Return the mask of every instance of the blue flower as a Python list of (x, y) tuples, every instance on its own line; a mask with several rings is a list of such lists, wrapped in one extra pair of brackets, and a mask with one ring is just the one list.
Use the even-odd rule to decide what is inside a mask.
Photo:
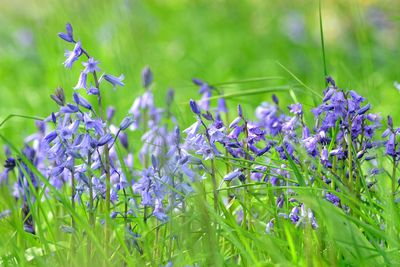
[(88, 73), (90, 72), (92, 73), (96, 71), (96, 72), (100, 71), (100, 68), (98, 66), (98, 61), (95, 60), (91, 57), (90, 57), (87, 62), (82, 62), (82, 65), (85, 67), (84, 72)]
[(148, 88), (152, 82), (153, 80), (153, 75), (149, 67), (147, 66), (143, 69), (142, 74), (142, 83), (144, 88)]
[(301, 115), (303, 112), (302, 108), (302, 104), (298, 103), (299, 104), (292, 104), (288, 107), (290, 112), (297, 115)]
[(73, 88), (75, 89), (79, 89), (83, 88), (86, 89), (87, 85), (86, 86), (87, 82), (87, 73), (84, 71), (81, 72), (77, 85)]
[(124, 75), (122, 75), (122, 74), (118, 77), (111, 75), (106, 74), (102, 76), (106, 81), (112, 84), (115, 89), (117, 85), (118, 86), (122, 86), (126, 85), (121, 81), (124, 79)]
[(74, 43), (75, 42), (73, 38), (73, 29), (71, 24), (69, 23), (67, 23), (66, 26), (66, 33), (58, 33), (58, 36), (64, 40), (68, 42)]
[(77, 42), (74, 47), (73, 51), (69, 51), (67, 50), (64, 55), (65, 55), (66, 59), (64, 63), (63, 63), (66, 68), (72, 68), (73, 63), (81, 56), (82, 52), (81, 43), (79, 42)]

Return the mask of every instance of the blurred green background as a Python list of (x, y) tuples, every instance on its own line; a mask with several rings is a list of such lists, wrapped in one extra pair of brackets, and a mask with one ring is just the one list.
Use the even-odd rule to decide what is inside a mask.
[[(10, 114), (35, 115), (45, 117), (58, 108), (48, 97), (57, 86), (63, 86), (69, 99), (78, 79), (81, 63), (75, 64), (71, 71), (63, 68), (64, 50), (74, 46), (56, 37), (58, 32), (64, 31), (65, 22), (73, 24), (75, 36), (92, 55), (100, 61), (102, 71), (117, 75), (124, 73), (126, 86), (115, 91), (108, 87), (104, 89), (106, 103), (118, 107), (118, 119), (124, 116), (136, 96), (142, 93), (140, 78), (141, 69), (146, 65), (150, 65), (155, 77), (154, 88), (158, 101), (162, 101), (167, 88), (172, 87), (177, 91), (176, 107), (184, 124), (192, 119), (186, 105), (188, 98), (197, 98), (197, 88), (191, 84), (191, 77), (197, 77), (213, 83), (241, 80), (256, 77), (283, 76), (284, 80), (242, 84), (227, 88), (226, 93), (258, 87), (291, 84), (297, 82), (276, 63), (281, 63), (311, 88), (321, 93), (324, 88), (324, 75), (319, 28), (318, 1), (219, 0), (215, 1), (173, 0), (168, 1), (104, 0), (89, 1), (45, 0), (1, 0), (0, 8), (0, 121)], [(389, 113), (400, 118), (400, 95), (393, 85), (394, 81), (400, 80), (400, 0), (364, 1), (321, 1), (328, 72), (335, 78), (339, 86), (356, 90), (368, 97), (375, 111), (385, 116)], [(33, 121), (15, 118), (0, 128), (0, 132), (16, 144), (21, 145), (24, 138), (35, 130)], [(229, 104), (233, 106), (238, 102), (245, 102), (245, 110), (251, 116), (256, 105), (262, 101), (270, 99), (270, 93), (236, 99)], [(310, 108), (313, 103), (311, 95), (305, 91), (297, 96)], [(280, 93), (284, 103), (291, 101), (287, 94)]]

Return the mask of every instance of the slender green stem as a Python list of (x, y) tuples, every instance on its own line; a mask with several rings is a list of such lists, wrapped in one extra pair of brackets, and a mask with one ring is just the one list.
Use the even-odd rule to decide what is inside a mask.
[[(213, 187), (213, 193), (214, 201), (213, 199), (214, 205), (214, 210), (217, 211), (218, 209), (218, 186), (216, 178), (215, 167), (215, 158), (212, 158), (211, 161), (211, 176)], [(203, 121), (199, 114), (198, 118), (201, 123), (205, 129), (206, 138), (210, 148), (212, 147), (211, 138), (208, 131), (208, 128)]]
[(349, 128), (347, 136), (348, 148), (348, 163), (349, 179), (348, 177), (349, 182), (349, 186), (350, 190), (352, 189), (353, 179), (353, 168), (352, 145), (351, 128), (352, 123), (350, 119), (350, 118), (348, 119), (349, 123)]
[[(74, 211), (75, 211), (75, 203), (74, 199), (76, 191), (75, 185), (75, 181), (74, 174), (75, 176), (74, 170), (72, 167), (71, 172), (71, 206)], [(74, 230), (75, 228), (75, 220), (73, 214), (71, 214), (71, 225)]]
[[(245, 207), (243, 212), (244, 212), (243, 221), (244, 219), (244, 224), (249, 230), (251, 227), (251, 203), (250, 192), (249, 188), (246, 187), (244, 198)], [(247, 121), (245, 121), (244, 128), (245, 137), (244, 144), (245, 156), (245, 160), (249, 162), (247, 162), (246, 175), (246, 181), (250, 183), (251, 183), (251, 164), (249, 160), (249, 155), (248, 136), (249, 136), (248, 132)], [(248, 224), (247, 225), (246, 218), (247, 212), (245, 212), (246, 208), (247, 210), (248, 208), (249, 212)]]
[(397, 182), (396, 175), (397, 165), (395, 157), (393, 157), (393, 161), (392, 178), (391, 188), (392, 190), (392, 198), (394, 199), (396, 187)]
[[(71, 207), (74, 212), (75, 210), (75, 203), (74, 199), (75, 195), (75, 181), (74, 174), (75, 176), (74, 169), (73, 167), (70, 172), (71, 172)], [(69, 256), (74, 257), (73, 255), (75, 250), (75, 237), (73, 233), (71, 236), (70, 244), (71, 252), (72, 254)], [(74, 231), (75, 229), (75, 221), (74, 216), (75, 215), (71, 214), (71, 226)], [(71, 257), (70, 261), (72, 266), (73, 261)]]
[[(89, 151), (88, 156), (88, 177), (89, 197), (89, 223), (92, 229), (96, 228), (95, 227), (94, 205), (93, 194), (92, 174), (90, 169), (91, 163), (91, 154)], [(87, 237), (87, 252), (88, 260), (91, 261), (92, 249), (92, 241), (89, 235)]]
[(217, 189), (218, 187), (216, 179), (215, 170), (215, 160), (213, 157), (211, 160), (211, 175), (213, 187), (214, 206), (214, 210), (217, 211), (218, 211), (218, 193)]
[(107, 245), (109, 241), (109, 231), (108, 226), (109, 228), (110, 210), (111, 203), (110, 196), (111, 187), (110, 176), (110, 167), (109, 150), (108, 146), (106, 143), (104, 151), (105, 163), (106, 184), (106, 197), (105, 224), (105, 245)]

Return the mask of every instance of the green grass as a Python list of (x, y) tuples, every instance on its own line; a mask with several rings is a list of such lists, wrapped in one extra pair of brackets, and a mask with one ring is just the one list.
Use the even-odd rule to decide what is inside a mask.
[[(4, 138), (0, 144), (10, 142), (16, 146), (14, 153), (18, 153), (24, 138), (35, 131), (32, 116), (45, 117), (58, 108), (48, 97), (58, 85), (64, 87), (68, 97), (78, 78), (78, 68), (67, 70), (62, 67), (64, 49), (72, 48), (55, 36), (57, 32), (63, 31), (65, 22), (72, 22), (76, 35), (101, 63), (102, 70), (118, 75), (124, 72), (127, 86), (104, 94), (105, 104), (117, 106), (117, 120), (123, 118), (135, 97), (141, 93), (140, 70), (146, 65), (150, 65), (155, 75), (155, 99), (161, 103), (168, 87), (175, 88), (177, 97), (174, 111), (183, 125), (188, 125), (194, 118), (186, 112), (188, 99), (197, 97), (197, 88), (189, 81), (193, 77), (199, 77), (222, 88), (230, 106), (242, 103), (249, 118), (255, 106), (276, 92), (284, 104), (299, 100), (310, 110), (323, 92), (325, 74), (333, 75), (340, 86), (356, 90), (367, 98), (383, 117), (390, 113), (398, 122), (400, 117), (399, 94), (393, 87), (393, 81), (400, 80), (398, 44), (400, 40), (400, 5), (394, 1), (302, 1), (298, 3), (291, 1), (198, 1), (54, 1), (3, 1), (0, 23), (8, 27), (0, 27), (0, 133)], [(162, 225), (153, 218), (146, 225), (141, 218), (134, 218), (130, 222), (141, 236), (130, 238), (131, 243), (126, 242), (125, 222), (120, 218), (110, 222), (110, 242), (104, 239), (104, 229), (99, 225), (106, 216), (99, 210), (96, 214), (96, 228), (89, 224), (87, 210), (78, 205), (75, 211), (66, 196), (47, 183), (37, 194), (48, 194), (52, 196), (50, 201), (32, 203), (32, 215), (39, 228), (36, 236), (24, 232), (19, 206), (5, 188), (1, 188), (0, 211), (11, 207), (11, 215), (0, 220), (0, 265), (21, 266), (122, 266), (124, 262), (133, 266), (161, 266), (172, 260), (175, 266), (193, 265), (258, 266), (395, 266), (400, 264), (398, 230), (400, 226), (399, 212), (386, 191), (391, 187), (385, 172), (379, 176), (374, 201), (362, 201), (345, 189), (340, 196), (353, 211), (349, 215), (322, 199), (322, 191), (313, 188), (301, 187), (292, 188), (319, 219), (319, 230), (313, 230), (309, 227), (298, 227), (278, 217), (272, 190), (288, 191), (288, 187), (272, 188), (262, 184), (250, 184), (219, 189), (220, 196), (233, 189), (243, 193), (246, 187), (252, 188), (252, 198), (224, 205), (219, 198), (220, 215), (210, 205), (213, 193), (209, 185), (197, 184), (198, 193), (188, 197), (186, 213), (173, 216), (168, 224)], [(248, 211), (252, 207), (256, 215), (248, 228), (240, 226), (235, 219), (241, 206)], [(298, 169), (294, 163), (287, 167), (296, 180), (303, 183), (308, 168)], [(374, 7), (388, 26), (378, 28), (372, 24)], [(303, 23), (302, 32), (298, 36), (283, 25), (292, 21), (296, 27)], [(274, 235), (265, 234), (266, 223), (276, 216)], [(70, 234), (71, 213), (76, 223), (76, 232)], [(5, 122), (1, 122), (13, 114), (18, 114)], [(1, 152), (0, 162), (6, 158)]]
[[(64, 87), (68, 96), (77, 80), (79, 70), (65, 71), (62, 66), (64, 49), (70, 48), (55, 33), (62, 31), (67, 20), (73, 24), (80, 39), (101, 63), (102, 69), (113, 74), (125, 73), (127, 86), (115, 92), (106, 93), (107, 104), (118, 106), (120, 119), (140, 90), (140, 70), (146, 65), (150, 65), (157, 80), (156, 90), (164, 94), (169, 86), (175, 88), (179, 103), (185, 103), (191, 97), (196, 96), (197, 91), (190, 81), (191, 77), (200, 77), (212, 83), (242, 80), (255, 77), (282, 76), (287, 79), (280, 84), (285, 85), (294, 81), (275, 61), (278, 61), (314, 90), (321, 92), (324, 86), (324, 69), (321, 63), (320, 24), (318, 10), (319, 1), (307, 1), (303, 3), (258, 1), (219, 1), (211, 4), (206, 1), (103, 1), (31, 1), (3, 1), (0, 23), (8, 26), (0, 28), (0, 75), (2, 79), (0, 86), (0, 120), (11, 114), (46, 116), (57, 107), (47, 98), (58, 85)], [(371, 2), (338, 0), (321, 2), (327, 70), (345, 88), (355, 88), (368, 98), (376, 109), (385, 114), (400, 115), (400, 111), (395, 108), (399, 95), (392, 85), (400, 75), (398, 65), (399, 21), (396, 17), (400, 8), (396, 1)], [(16, 119), (0, 128), (2, 132), (17, 142), (33, 131), (33, 123)], [(249, 105), (257, 105), (261, 100), (269, 99), (269, 93), (256, 98), (245, 98)], [(385, 27), (374, 26), (373, 20), (383, 20)], [(299, 98), (311, 103), (309, 95), (303, 92)], [(247, 84), (240, 84), (239, 90), (254, 88)], [(295, 34), (295, 26), (299, 26), (300, 33)], [(377, 18), (370, 15), (377, 14), (382, 16)], [(262, 86), (271, 85), (263, 82)]]

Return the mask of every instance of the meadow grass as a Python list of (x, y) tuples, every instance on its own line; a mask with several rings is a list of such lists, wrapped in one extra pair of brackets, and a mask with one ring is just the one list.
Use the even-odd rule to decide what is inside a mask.
[[(66, 73), (61, 67), (63, 44), (51, 41), (66, 21), (72, 21), (82, 40), (110, 71), (126, 73), (126, 87), (104, 93), (103, 99), (121, 111), (127, 110), (135, 97), (141, 93), (138, 73), (142, 66), (150, 64), (156, 76), (155, 97), (157, 103), (161, 102), (168, 86), (175, 86), (177, 98), (171, 108), (181, 125), (188, 125), (194, 118), (188, 111), (188, 98), (195, 98), (197, 89), (188, 83), (193, 76), (202, 76), (224, 92), (219, 96), (211, 97), (212, 102), (224, 96), (231, 108), (241, 102), (246, 116), (252, 118), (254, 107), (275, 92), (284, 104), (301, 102), (308, 111), (320, 102), (326, 74), (334, 75), (345, 87), (356, 88), (382, 115), (391, 114), (396, 121), (400, 112), (392, 109), (399, 94), (393, 87), (393, 82), (399, 76), (395, 52), (390, 42), (399, 37), (397, 33), (381, 43), (377, 42), (378, 34), (373, 25), (366, 26), (368, 8), (375, 7), (386, 12), (384, 17), (392, 23), (387, 31), (394, 32), (399, 23), (389, 9), (390, 1), (375, 6), (361, 2), (349, 3), (344, 1), (310, 2), (315, 9), (306, 9), (299, 4), (267, 4), (261, 1), (216, 3), (209, 6), (206, 2), (190, 3), (186, 2), (144, 3), (133, 1), (85, 3), (49, 2), (44, 3), (45, 11), (37, 20), (33, 15), (11, 21), (14, 29), (33, 21), (34, 47), (28, 54), (20, 54), (24, 47), (16, 48), (0, 64), (0, 70), (5, 78), (0, 89), (2, 99), (8, 99), (0, 109), (0, 121), (17, 114), (1, 125), (1, 143), (10, 147), (13, 155), (21, 157), (44, 186), (37, 188), (30, 182), (28, 189), (38, 200), (51, 195), (44, 201), (29, 202), (30, 213), (37, 229), (35, 236), (26, 232), (21, 217), (22, 199), (16, 200), (5, 187), (1, 187), (0, 211), (10, 210), (0, 218), (0, 263), (5, 266), (125, 266), (166, 266), (214, 266), (395, 266), (399, 264), (399, 211), (390, 192), (397, 168), (382, 151), (378, 153), (379, 168), (388, 170), (377, 175), (371, 192), (362, 177), (357, 189), (341, 183), (341, 178), (331, 174), (330, 180), (341, 189), (306, 186), (310, 174), (324, 176), (323, 166), (317, 161), (296, 163), (288, 157), (286, 169), (298, 186), (251, 182), (214, 186), (209, 178), (192, 183), (196, 193), (185, 196), (185, 212), (170, 211), (168, 221), (161, 222), (152, 217), (147, 221), (138, 215), (146, 212), (143, 206), (134, 211), (134, 216), (109, 219), (109, 211), (100, 200), (92, 222), (90, 212), (84, 205), (71, 205), (70, 188), (56, 189), (20, 151), (23, 138), (35, 131), (33, 119), (47, 116), (56, 107), (47, 99), (54, 87), (62, 84), (69, 96), (76, 81), (77, 72)], [(312, 210), (318, 222), (318, 229), (313, 229), (307, 218), (296, 225), (279, 216), (275, 198), (281, 192), (286, 194), (285, 208), (290, 211), (289, 192), (295, 192), (296, 199)], [(217, 181), (222, 181), (227, 170), (236, 167), (251, 170), (254, 163), (247, 158), (240, 160), (227, 156), (219, 156), (214, 167), (207, 164), (207, 168), (215, 169)], [(298, 14), (305, 23), (299, 41), (283, 32), (280, 24)], [(345, 33), (330, 32), (324, 25), (339, 12), (351, 25)], [(119, 209), (129, 204), (127, 196), (139, 201), (141, 197), (128, 189), (119, 193)], [(343, 209), (334, 206), (323, 197), (326, 192), (338, 194)], [(279, 166), (284, 162), (276, 151), (267, 167)], [(355, 172), (361, 177), (370, 169), (356, 160)], [(6, 18), (14, 16), (16, 3), (7, 2)], [(266, 233), (267, 222), (275, 217), (273, 234)], [(271, 7), (288, 17), (266, 16)], [(343, 44), (333, 41), (329, 34), (344, 38)], [(130, 140), (139, 140), (141, 133), (129, 133)], [(116, 148), (120, 160), (125, 156), (119, 143)], [(235, 192), (236, 198), (227, 201), (230, 192)], [(117, 112), (117, 122), (127, 114)], [(121, 166), (126, 176), (130, 175), (127, 166)], [(133, 149), (138, 150), (141, 144), (133, 142)], [(314, 174), (308, 164), (318, 166)], [(91, 14), (89, 19), (79, 17), (85, 13)], [(307, 122), (312, 120), (312, 115), (304, 115)], [(84, 195), (80, 201), (84, 203), (90, 199)], [(16, 180), (16, 173), (11, 173), (11, 180)], [(7, 37), (12, 35), (8, 32), (0, 32)], [(46, 20), (53, 22), (43, 27)], [(309, 160), (305, 153), (300, 157)], [(240, 221), (241, 211), (245, 219)], [(66, 10), (61, 16), (59, 9)], [(3, 49), (5, 54), (12, 50)]]

